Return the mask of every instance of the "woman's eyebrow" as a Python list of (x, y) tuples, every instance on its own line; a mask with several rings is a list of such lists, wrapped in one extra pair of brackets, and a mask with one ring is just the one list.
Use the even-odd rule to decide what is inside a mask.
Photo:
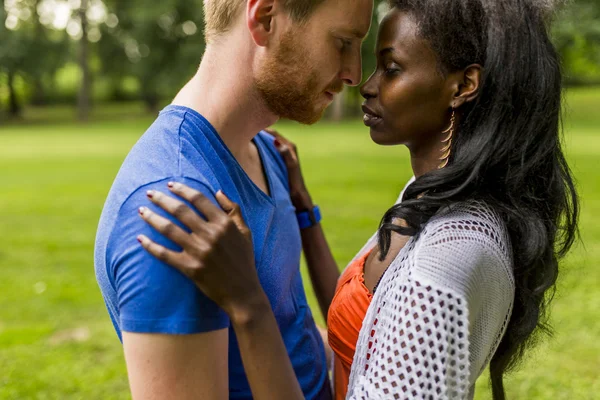
[(377, 56), (382, 57), (383, 57), (388, 54), (394, 52), (394, 49), (391, 47), (386, 47), (386, 48), (379, 50), (376, 54)]

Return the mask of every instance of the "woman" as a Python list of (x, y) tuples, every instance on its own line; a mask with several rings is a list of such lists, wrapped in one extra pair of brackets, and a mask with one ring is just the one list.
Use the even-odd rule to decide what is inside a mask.
[[(547, 2), (528, 0), (396, 0), (380, 27), (377, 48), (377, 69), (360, 90), (365, 99), (364, 120), (375, 142), (384, 145), (404, 144), (409, 148), (414, 176), (398, 203), (386, 212), (376, 235), (370, 239), (337, 282), (315, 282), (321, 307), (327, 314), (330, 344), (335, 353), (335, 398), (365, 399), (382, 398), (473, 399), (475, 381), (489, 363), (494, 399), (504, 399), (503, 375), (516, 365), (537, 332), (546, 329), (546, 311), (558, 275), (558, 260), (570, 249), (577, 232), (578, 198), (560, 144), (561, 77), (558, 59), (547, 33)], [(238, 208), (222, 192), (216, 195), (225, 213), (182, 185), (174, 183), (170, 190), (195, 205), (207, 217), (206, 221), (189, 212), (182, 220), (188, 226), (197, 226), (193, 241), (182, 240), (172, 233), (165, 234), (184, 248), (183, 254), (171, 252), (141, 236), (142, 245), (153, 254), (183, 271), (229, 314), (237, 335), (251, 387), (271, 387), (272, 398), (302, 398), (269, 306), (252, 265), (250, 239)], [(318, 224), (302, 231), (303, 245), (310, 269), (338, 270)], [(313, 210), (312, 199), (304, 187), (293, 145), (280, 137), (275, 141), (288, 165), (294, 204), (298, 210)], [(151, 200), (167, 210), (174, 208), (164, 195)], [(144, 216), (150, 224), (167, 232), (157, 217)]]

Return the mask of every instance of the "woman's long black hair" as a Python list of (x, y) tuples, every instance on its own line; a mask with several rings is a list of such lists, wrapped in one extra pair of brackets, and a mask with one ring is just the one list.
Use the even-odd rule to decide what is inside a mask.
[[(391, 0), (391, 6), (411, 14), (418, 21), (420, 35), (429, 42), (438, 57), (442, 71), (448, 72), (458, 71), (474, 63), (484, 66), (478, 99), (459, 109), (461, 116), (452, 147), (450, 161), (447, 167), (424, 174), (406, 189), (403, 202), (388, 210), (382, 220), (379, 232), (379, 245), (384, 258), (389, 249), (392, 231), (408, 236), (418, 234), (426, 222), (443, 206), (469, 199), (482, 199), (502, 217), (507, 227), (512, 244), (516, 290), (512, 314), (505, 334), (490, 364), (492, 391), (495, 400), (504, 400), (503, 374), (517, 365), (526, 349), (532, 345), (539, 332), (549, 332), (547, 310), (554, 293), (558, 272), (558, 262), (568, 251), (578, 235), (578, 196), (561, 146), (561, 70), (558, 56), (548, 34), (550, 15), (549, 0)], [(394, 225), (395, 218), (404, 219), (409, 227)]]

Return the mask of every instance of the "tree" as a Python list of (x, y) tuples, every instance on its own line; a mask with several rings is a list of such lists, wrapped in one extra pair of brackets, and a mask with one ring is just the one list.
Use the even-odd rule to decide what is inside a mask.
[[(0, 42), (3, 42), (6, 38), (6, 28), (4, 22), (6, 19), (6, 15), (4, 3), (4, 0), (0, 0)], [(2, 66), (3, 52), (2, 48), (0, 45), (0, 74), (3, 70)], [(2, 118), (2, 110), (1, 105), (2, 107), (1, 101), (0, 104), (0, 121)], [(0, 79), (2, 78), (0, 75)]]
[[(37, 43), (44, 42), (48, 42), (45, 33), (45, 29), (43, 25), (40, 20), (39, 10), (39, 6), (42, 0), (35, 0), (33, 4), (33, 8), (35, 12), (35, 17), (33, 21), (34, 27), (34, 39)], [(43, 84), (42, 79), (43, 74), (36, 74), (33, 78), (34, 91), (33, 96), (32, 103), (36, 105), (41, 105), (45, 103), (45, 89)]]
[(91, 104), (91, 76), (89, 64), (89, 39), (88, 34), (89, 24), (87, 16), (88, 6), (89, 5), (88, 0), (81, 0), (80, 8), (76, 11), (81, 27), (81, 37), (79, 40), (79, 48), (78, 61), (81, 72), (81, 84), (78, 96), (77, 107), (79, 120), (84, 121), (88, 121)]
[(9, 114), (14, 117), (19, 117), (22, 107), (22, 101), (15, 85), (15, 81), (17, 77), (34, 82), (34, 96), (39, 90), (43, 92), (42, 83), (42, 77), (52, 74), (66, 61), (68, 46), (64, 39), (64, 32), (50, 32), (40, 23), (38, 11), (39, 0), (31, 0), (12, 3), (11, 8), (7, 11), (3, 0), (0, 9), (0, 36), (2, 45), (0, 47), (0, 72), (6, 73), (9, 96)]
[(106, 5), (119, 24), (111, 28), (107, 26), (103, 28), (104, 35), (99, 44), (100, 56), (102, 60), (110, 60), (110, 63), (103, 63), (103, 71), (108, 74), (115, 73), (120, 77), (130, 74), (136, 78), (140, 85), (141, 96), (149, 111), (156, 112), (161, 100), (174, 95), (179, 88), (189, 79), (198, 67), (205, 45), (200, 33), (203, 22), (202, 7), (196, 3), (185, 0), (134, 0), (126, 2), (115, 0), (106, 0)]
[(0, 48), (0, 69), (7, 75), (7, 85), (9, 97), (9, 105), (8, 112), (11, 117), (19, 117), (22, 109), (20, 100), (15, 87), (15, 79), (19, 74), (27, 71), (29, 59), (28, 54), (28, 50), (32, 44), (29, 37), (21, 32), (4, 29), (2, 33), (2, 45)]
[(567, 5), (557, 16), (553, 31), (554, 42), (561, 56), (568, 83), (584, 83), (590, 81), (600, 82), (600, 3), (596, 0), (578, 0)]

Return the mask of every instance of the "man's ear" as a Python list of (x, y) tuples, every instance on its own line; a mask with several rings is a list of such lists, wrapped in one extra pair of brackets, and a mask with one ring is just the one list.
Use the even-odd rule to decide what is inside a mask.
[(455, 75), (456, 79), (453, 86), (454, 93), (451, 102), (451, 108), (458, 108), (464, 104), (475, 100), (479, 94), (482, 70), (482, 66), (478, 64), (471, 64), (463, 70), (456, 73)]
[(274, 26), (274, 18), (280, 3), (276, 0), (248, 0), (246, 12), (248, 28), (251, 36), (256, 44), (259, 46), (266, 46), (273, 32)]

